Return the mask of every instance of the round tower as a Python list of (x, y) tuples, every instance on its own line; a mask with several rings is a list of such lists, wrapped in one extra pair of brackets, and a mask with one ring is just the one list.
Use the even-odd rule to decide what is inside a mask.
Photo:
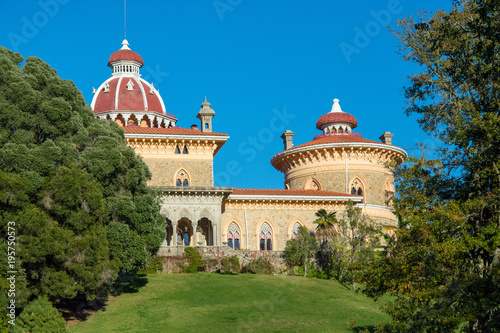
[[(312, 141), (293, 147), (290, 141), (285, 147), (285, 150), (275, 155), (271, 160), (271, 164), (285, 175), (285, 187), (289, 189), (312, 189), (361, 195), (364, 197), (361, 205), (367, 214), (379, 222), (386, 225), (393, 225), (396, 220), (390, 208), (391, 199), (394, 195), (394, 178), (393, 171), (395, 166), (403, 162), (408, 155), (403, 149), (390, 144), (390, 140), (380, 142), (364, 139), (361, 134), (351, 131), (359, 124), (353, 115), (342, 111), (338, 99), (334, 99), (331, 111), (321, 116), (318, 120), (316, 126), (322, 132), (314, 137)], [(381, 138), (386, 138), (391, 133), (386, 132)]]

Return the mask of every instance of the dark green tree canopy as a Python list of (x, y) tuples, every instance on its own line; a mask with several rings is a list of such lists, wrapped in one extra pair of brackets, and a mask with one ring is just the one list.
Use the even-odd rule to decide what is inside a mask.
[[(164, 220), (159, 213), (159, 204), (153, 193), (146, 186), (150, 174), (146, 165), (125, 143), (123, 131), (115, 123), (96, 119), (80, 92), (71, 81), (60, 79), (55, 70), (38, 58), (30, 57), (25, 60), (20, 55), (0, 46), (0, 196), (1, 234), (6, 235), (8, 221), (14, 221), (16, 225), (19, 268), (28, 290), (20, 304), (34, 296), (45, 295), (54, 300), (82, 295), (90, 299), (105, 291), (120, 269), (128, 271), (145, 268), (151, 255), (156, 253), (164, 237)], [(2, 236), (1, 247), (5, 254), (6, 238)], [(5, 278), (6, 265), (2, 265), (1, 277)]]
[(456, 1), (450, 12), (439, 11), (400, 21), (394, 31), (402, 44), (402, 53), (405, 59), (420, 65), (420, 72), (410, 77), (410, 84), (404, 89), (408, 103), (407, 114), (417, 114), (422, 129), (442, 141), (443, 146), (437, 153), (440, 163), (433, 163), (436, 168), (428, 168), (430, 160), (413, 160), (414, 166), (403, 165), (398, 171), (398, 199), (394, 202), (399, 221), (399, 227), (394, 238), (388, 239), (389, 245), (383, 256), (368, 267), (365, 273), (366, 292), (375, 297), (390, 290), (399, 298), (386, 308), (395, 321), (385, 327), (389, 331), (405, 332), (416, 331), (453, 331), (459, 329), (471, 332), (500, 332), (500, 62), (500, 2), (495, 0)]

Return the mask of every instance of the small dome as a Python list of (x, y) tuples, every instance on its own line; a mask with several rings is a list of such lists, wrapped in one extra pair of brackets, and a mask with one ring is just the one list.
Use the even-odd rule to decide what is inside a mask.
[(109, 59), (108, 64), (109, 67), (113, 67), (112, 65), (114, 62), (126, 60), (124, 61), (134, 61), (140, 64), (139, 68), (143, 66), (144, 62), (142, 58), (138, 53), (131, 50), (128, 46), (129, 45), (127, 40), (125, 39), (122, 43), (122, 48), (111, 55)]
[(350, 124), (351, 129), (356, 128), (358, 124), (356, 118), (352, 115), (341, 110), (338, 98), (333, 100), (334, 103), (330, 112), (323, 115), (319, 118), (316, 125), (317, 129), (322, 130), (326, 127), (330, 125), (339, 124)]
[(321, 130), (324, 126), (324, 125), (336, 123), (346, 123), (351, 125), (351, 128), (356, 128), (358, 124), (356, 118), (352, 115), (351, 114), (342, 112), (343, 113), (328, 113), (323, 115), (319, 118), (317, 122), (316, 127)]

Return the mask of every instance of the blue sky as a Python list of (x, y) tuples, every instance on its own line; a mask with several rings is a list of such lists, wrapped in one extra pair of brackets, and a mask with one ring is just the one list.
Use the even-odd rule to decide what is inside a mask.
[[(414, 118), (404, 115), (405, 100), (401, 89), (407, 82), (406, 77), (419, 70), (414, 64), (404, 62), (398, 52), (398, 41), (383, 25), (422, 10), (450, 9), (451, 1), (372, 0), (346, 1), (266, 0), (149, 1), (128, 0), (127, 5), (127, 38), (132, 49), (141, 55), (145, 63), (141, 71), (143, 77), (159, 89), (168, 112), (176, 115), (180, 128), (200, 123), (196, 116), (205, 95), (217, 114), (213, 121), (213, 131), (229, 134), (230, 138), (214, 160), (215, 185), (242, 188), (284, 188), (284, 176), (270, 165), (273, 155), (283, 150), (281, 135), (286, 128), (295, 132), (294, 145), (310, 141), (319, 131), (314, 127), (318, 118), (330, 110), (333, 98), (339, 98), (342, 109), (354, 115), (360, 124), (355, 130), (368, 139), (375, 140), (385, 131), (395, 133), (393, 143), (405, 149), (413, 149), (418, 141), (432, 146), (437, 142), (421, 132)], [(73, 80), (90, 105), (93, 87), (97, 87), (112, 74), (107, 62), (111, 54), (120, 48), (123, 37), (123, 1), (63, 0), (17, 1), (0, 0), (0, 45), (20, 52), (24, 57), (37, 56), (50, 64), (65, 79)]]

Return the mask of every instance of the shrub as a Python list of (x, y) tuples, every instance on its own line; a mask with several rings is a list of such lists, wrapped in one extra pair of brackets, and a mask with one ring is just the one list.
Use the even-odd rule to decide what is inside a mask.
[(36, 333), (49, 332), (53, 333), (68, 332), (65, 321), (59, 311), (55, 309), (45, 296), (42, 296), (28, 304), (16, 320), (16, 328), (13, 332), (29, 332)]
[(148, 267), (144, 270), (139, 271), (138, 273), (141, 274), (154, 274), (158, 272), (159, 271), (163, 271), (163, 258), (159, 256), (156, 256), (150, 263)]
[(246, 271), (250, 272), (254, 274), (264, 274), (269, 275), (273, 273), (274, 273), (274, 268), (269, 259), (261, 257), (257, 259), (250, 262), (247, 267)]
[(204, 260), (202, 258), (197, 248), (191, 247), (186, 247), (184, 250), (184, 255), (188, 260), (189, 264), (188, 265), (183, 267), (184, 274), (185, 273), (196, 273), (204, 270), (206, 264)]
[(239, 260), (237, 256), (232, 256), (228, 259), (229, 258), (223, 258), (221, 262), (222, 266), (220, 270), (220, 273), (225, 274), (237, 274), (239, 273), (241, 269)]

